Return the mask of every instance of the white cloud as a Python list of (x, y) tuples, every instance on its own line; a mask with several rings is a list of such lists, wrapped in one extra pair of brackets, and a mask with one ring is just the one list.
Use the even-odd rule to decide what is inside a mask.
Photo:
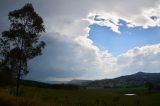
[(87, 18), (88, 21), (92, 24), (96, 24), (101, 26), (105, 26), (111, 28), (111, 30), (116, 31), (114, 32), (120, 33), (119, 28), (119, 24), (120, 26), (119, 22), (119, 18), (115, 15), (112, 13), (106, 14), (108, 13), (102, 12), (99, 11), (98, 13), (89, 13), (88, 17)]
[(156, 45), (152, 45), (141, 47), (137, 47), (130, 50), (125, 53), (118, 56), (117, 59), (117, 63), (118, 65), (122, 65), (124, 66), (117, 71), (124, 71), (124, 73), (134, 73), (139, 71), (150, 72), (159, 72), (160, 66), (160, 44), (154, 44)]
[[(111, 12), (113, 11), (106, 13), (108, 12), (103, 11), (99, 11), (94, 13), (89, 13), (88, 18), (87, 18), (90, 23), (95, 24), (102, 26), (105, 26), (111, 28), (111, 30), (115, 32), (120, 33), (119, 28), (121, 24), (120, 25), (120, 20), (122, 20), (126, 22), (128, 27), (135, 27), (139, 26), (145, 28), (153, 27), (158, 26), (160, 26), (160, 14), (156, 12), (159, 11), (160, 11), (160, 8), (158, 7), (154, 7), (156, 8), (151, 8), (143, 10), (144, 9), (140, 10), (143, 12), (136, 14), (128, 14), (128, 16), (126, 16), (127, 14), (123, 16), (124, 15), (120, 14), (116, 11), (117, 12)], [(155, 20), (154, 20), (150, 17), (155, 16), (158, 18)]]

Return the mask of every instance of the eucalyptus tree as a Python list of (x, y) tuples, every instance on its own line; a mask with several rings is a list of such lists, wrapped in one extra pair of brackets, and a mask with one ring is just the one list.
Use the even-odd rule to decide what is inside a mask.
[(21, 77), (29, 72), (27, 68), (28, 66), (28, 64), (27, 64), (30, 59), (32, 59), (37, 56), (42, 54), (42, 49), (44, 48), (45, 44), (43, 41), (40, 41), (40, 37), (45, 30), (44, 23), (43, 25), (43, 20), (35, 11), (31, 3), (27, 3), (20, 9), (9, 12), (8, 17), (10, 24), (9, 30), (5, 31), (2, 32), (2, 35), (0, 39), (0, 55), (1, 63), (0, 65), (2, 70), (5, 67), (13, 72), (16, 79), (16, 95), (18, 95), (19, 85), (20, 79)]

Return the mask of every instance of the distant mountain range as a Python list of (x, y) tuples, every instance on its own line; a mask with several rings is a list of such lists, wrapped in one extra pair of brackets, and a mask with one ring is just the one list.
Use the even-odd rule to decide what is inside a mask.
[(160, 88), (160, 73), (149, 73), (140, 72), (130, 75), (121, 76), (116, 78), (110, 79), (94, 80), (72, 80), (68, 82), (66, 81), (55, 81), (44, 83), (46, 82), (41, 82), (29, 80), (21, 80), (21, 84), (23, 85), (37, 87), (45, 87), (49, 88), (64, 89), (62, 88), (69, 89), (77, 89), (77, 87), (81, 87), (96, 88), (107, 88), (124, 87), (139, 87), (143, 86), (148, 82), (153, 83), (151, 84), (155, 85)]
[(67, 83), (68, 84), (78, 85), (83, 86), (87, 85), (92, 82), (94, 81), (92, 80), (80, 80), (74, 79), (76, 80), (72, 80)]
[(94, 80), (73, 80), (67, 83), (69, 84), (73, 84), (82, 86), (95, 87), (136, 87), (146, 85), (144, 84), (148, 82), (158, 85), (160, 85), (160, 73), (149, 73), (140, 72), (130, 75), (123, 76), (111, 79), (106, 79), (98, 80), (92, 81)]

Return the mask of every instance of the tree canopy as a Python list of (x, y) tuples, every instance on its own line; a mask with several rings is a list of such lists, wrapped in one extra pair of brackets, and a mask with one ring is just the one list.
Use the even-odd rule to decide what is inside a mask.
[(12, 70), (12, 71), (17, 79), (17, 90), (19, 86), (19, 81), (21, 76), (27, 74), (28, 72), (28, 68), (27, 70), (28, 64), (28, 60), (32, 59), (36, 56), (41, 55), (42, 51), (42, 48), (44, 48), (45, 44), (43, 41), (40, 41), (40, 37), (42, 32), (45, 32), (45, 29), (43, 24), (43, 20), (35, 11), (31, 3), (28, 3), (25, 5), (20, 9), (9, 12), (8, 17), (10, 24), (9, 30), (2, 32), (2, 35), (0, 39), (0, 52), (1, 58), (0, 56), (1, 61), (0, 62), (0, 66), (1, 70), (3, 69)]

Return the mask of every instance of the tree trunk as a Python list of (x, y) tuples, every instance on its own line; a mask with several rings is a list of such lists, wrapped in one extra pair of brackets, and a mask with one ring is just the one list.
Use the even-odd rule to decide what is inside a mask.
[(20, 79), (20, 69), (19, 69), (17, 77), (16, 88), (16, 96), (19, 96), (19, 91)]

